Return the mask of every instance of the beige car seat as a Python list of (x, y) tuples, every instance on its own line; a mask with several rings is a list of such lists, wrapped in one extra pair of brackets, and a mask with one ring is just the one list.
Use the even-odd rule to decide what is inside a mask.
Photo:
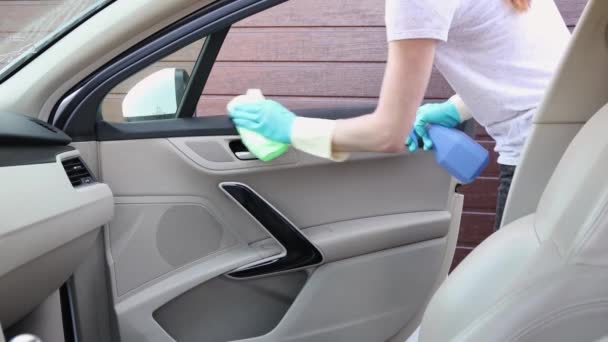
[(595, 341), (608, 334), (608, 104), (592, 117), (571, 143), (557, 167), (542, 196), (536, 212), (513, 222), (500, 230), (479, 246), (450, 276), (433, 297), (424, 316), (420, 342), (452, 341)]
[[(566, 59), (543, 106), (535, 119), (536, 130), (531, 139), (535, 144), (526, 147), (524, 159), (515, 178), (516, 194), (510, 194), (509, 205), (520, 219), (512, 220), (473, 251), (448, 278), (431, 299), (423, 318), (420, 336), (420, 342), (473, 341), (493, 342), (512, 341), (558, 342), (563, 341), (598, 341), (608, 336), (608, 104), (598, 110), (608, 99), (608, 3), (604, 0), (590, 0), (584, 16), (584, 24), (578, 28)], [(561, 133), (582, 126), (575, 136)], [(552, 142), (540, 139), (545, 135), (553, 137)]]

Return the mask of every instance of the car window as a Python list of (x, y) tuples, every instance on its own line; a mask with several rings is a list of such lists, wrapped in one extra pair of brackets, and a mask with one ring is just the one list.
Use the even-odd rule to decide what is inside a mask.
[(101, 104), (100, 112), (104, 121), (119, 123), (124, 122), (157, 120), (174, 118), (182, 100), (198, 55), (203, 46), (204, 38), (185, 47), (142, 70), (118, 84), (107, 94)]
[(3, 1), (0, 5), (0, 82), (5, 79), (16, 70), (32, 59), (41, 51), (45, 49), (66, 33), (75, 27), (98, 10), (114, 0), (55, 0), (53, 1)]

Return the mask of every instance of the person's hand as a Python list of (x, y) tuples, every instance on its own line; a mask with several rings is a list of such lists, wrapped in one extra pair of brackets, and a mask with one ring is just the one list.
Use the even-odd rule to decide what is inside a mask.
[(256, 102), (239, 104), (229, 109), (229, 114), (236, 126), (256, 132), (273, 141), (290, 144), (291, 142), (291, 133), (295, 115), (279, 103), (271, 100), (262, 100)]
[(442, 103), (437, 103), (425, 104), (418, 109), (413, 127), (406, 141), (406, 144), (411, 152), (414, 152), (418, 147), (418, 138), (422, 139), (424, 150), (430, 150), (433, 146), (433, 142), (430, 137), (427, 130), (427, 126), (432, 124), (439, 125), (451, 128), (455, 127), (462, 122), (457, 108), (450, 100)]

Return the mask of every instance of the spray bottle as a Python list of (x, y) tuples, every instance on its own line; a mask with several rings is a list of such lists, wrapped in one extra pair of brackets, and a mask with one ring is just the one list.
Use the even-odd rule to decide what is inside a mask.
[(454, 177), (464, 184), (470, 183), (476, 179), (487, 166), (489, 161), (489, 152), (465, 133), (459, 130), (438, 125), (429, 125), (428, 132), (433, 142), (436, 161), (441, 166)]

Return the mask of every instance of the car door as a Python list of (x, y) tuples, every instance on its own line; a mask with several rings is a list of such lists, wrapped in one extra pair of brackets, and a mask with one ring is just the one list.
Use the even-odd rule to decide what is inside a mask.
[[(241, 142), (232, 123), (225, 115), (196, 117), (197, 108), (206, 104), (200, 97), (231, 24), (273, 6), (281, 1), (241, 1), (214, 3), (148, 37), (97, 70), (68, 92), (54, 112), (53, 122), (73, 138), (78, 149), (101, 181), (109, 185), (114, 195), (115, 217), (104, 229), (103, 251), (95, 266), (107, 265), (107, 277), (80, 270), (72, 285), (78, 334), (87, 334), (86, 321), (92, 305), (104, 306), (102, 295), (97, 299), (86, 286), (108, 285), (110, 310), (120, 341), (403, 341), (417, 326), (428, 299), (447, 274), (454, 251), (462, 207), (462, 196), (455, 192), (456, 182), (436, 164), (432, 153), (356, 154), (343, 163), (328, 162), (292, 149), (275, 161), (264, 163), (251, 156)], [(334, 119), (354, 117), (373, 111), (373, 107), (352, 106), (297, 110), (298, 115)], [(166, 58), (189, 50), (196, 49), (198, 60), (191, 65), (166, 62)], [(173, 81), (168, 88), (153, 90), (164, 73)], [(141, 106), (131, 113), (126, 98), (134, 95)], [(160, 105), (156, 101), (166, 93), (170, 100)]]

